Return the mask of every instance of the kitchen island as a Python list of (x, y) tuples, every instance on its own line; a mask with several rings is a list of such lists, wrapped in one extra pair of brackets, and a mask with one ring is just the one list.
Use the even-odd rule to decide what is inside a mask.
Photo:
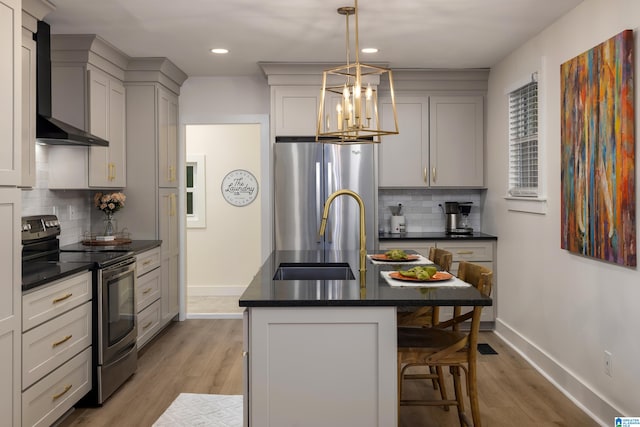
[[(360, 278), (358, 251), (331, 252), (301, 251), (275, 251), (266, 261), (241, 297), (239, 305), (245, 308), (245, 424), (252, 427), (293, 425), (316, 426), (397, 426), (396, 308), (402, 306), (468, 305), (491, 306), (492, 300), (471, 287), (391, 287), (379, 272), (399, 269), (397, 264), (375, 265), (367, 261), (365, 276)], [(280, 265), (300, 264), (308, 266), (317, 263), (347, 263), (353, 273), (352, 280), (278, 280)]]

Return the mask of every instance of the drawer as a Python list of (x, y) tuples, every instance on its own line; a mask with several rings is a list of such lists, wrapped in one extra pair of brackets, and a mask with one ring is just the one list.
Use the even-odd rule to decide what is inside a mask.
[(138, 314), (137, 324), (138, 326), (137, 348), (140, 349), (151, 339), (160, 328), (161, 310), (161, 301), (158, 300)]
[(22, 426), (30, 426), (47, 427), (51, 425), (92, 389), (91, 364), (91, 346), (22, 393)]
[(23, 294), (22, 299), (23, 319), (22, 326), (22, 330), (26, 331), (92, 299), (92, 274), (88, 271), (77, 275), (57, 281), (51, 284)]
[(136, 279), (136, 296), (137, 312), (141, 311), (159, 298), (161, 294), (161, 269), (156, 269)]
[(436, 247), (452, 252), (453, 262), (460, 261), (493, 261), (493, 242), (489, 241), (469, 241), (465, 242), (457, 241), (438, 241)]
[(87, 347), (91, 346), (92, 340), (92, 312), (91, 301), (84, 304), (53, 319), (23, 334), (22, 341), (22, 389), (25, 389)]
[(136, 273), (138, 277), (139, 277), (150, 271), (154, 270), (160, 266), (161, 252), (161, 247), (155, 248), (136, 255)]

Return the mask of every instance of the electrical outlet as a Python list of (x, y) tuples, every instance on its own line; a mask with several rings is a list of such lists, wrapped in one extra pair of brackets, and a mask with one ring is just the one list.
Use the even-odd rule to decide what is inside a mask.
[(68, 208), (68, 214), (69, 220), (77, 220), (77, 212), (76, 208), (72, 205), (69, 205)]
[(612, 355), (609, 351), (605, 351), (604, 354), (604, 368), (605, 374), (611, 377), (612, 377)]

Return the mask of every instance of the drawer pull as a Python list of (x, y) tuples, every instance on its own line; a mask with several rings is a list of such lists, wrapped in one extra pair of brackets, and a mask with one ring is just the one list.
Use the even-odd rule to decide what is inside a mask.
[(59, 393), (52, 396), (52, 400), (56, 400), (61, 397), (65, 394), (72, 388), (72, 384), (69, 384), (64, 387), (64, 390)]
[(151, 260), (147, 260), (145, 261), (144, 261), (142, 265), (145, 266), (149, 265), (152, 261)]
[(151, 326), (153, 322), (151, 321), (147, 322), (143, 327), (143, 330), (145, 330), (150, 326)]
[(53, 343), (52, 346), (52, 347), (56, 347), (64, 343), (73, 337), (71, 336), (73, 335), (68, 335), (59, 341)]
[(146, 288), (143, 292), (144, 295), (148, 294), (152, 289), (153, 288)]
[(470, 255), (474, 253), (474, 251), (464, 250), (466, 251), (457, 251), (457, 254), (464, 255)]
[(69, 298), (74, 294), (71, 293), (69, 293), (64, 296), (57, 298), (52, 301), (54, 304), (65, 300)]

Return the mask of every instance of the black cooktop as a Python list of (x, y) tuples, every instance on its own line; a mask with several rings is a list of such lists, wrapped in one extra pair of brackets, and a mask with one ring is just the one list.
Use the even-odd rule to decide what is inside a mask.
[(22, 267), (22, 290), (25, 291), (85, 270), (92, 270), (100, 268), (104, 268), (133, 256), (134, 252), (60, 252), (53, 255), (47, 260), (38, 260), (23, 262)]

